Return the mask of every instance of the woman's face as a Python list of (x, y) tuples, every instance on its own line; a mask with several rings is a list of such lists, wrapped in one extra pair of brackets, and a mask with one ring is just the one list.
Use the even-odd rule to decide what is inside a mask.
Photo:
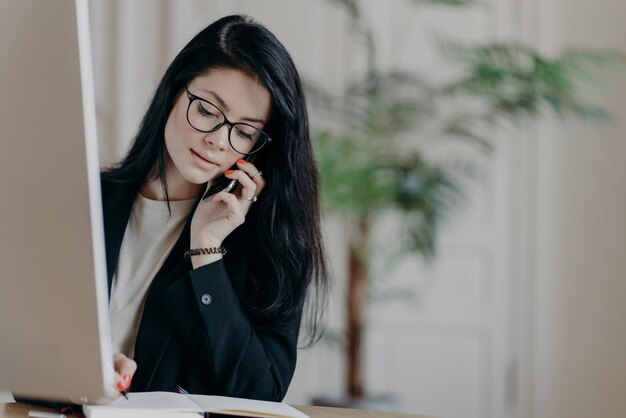
[[(168, 184), (182, 186), (186, 183), (198, 185), (212, 181), (234, 165), (237, 159), (244, 157), (232, 149), (229, 143), (229, 126), (225, 124), (214, 132), (206, 133), (194, 129), (187, 120), (187, 109), (190, 101), (184, 89), (178, 97), (166, 123), (164, 135), (167, 153), (166, 158), (166, 172)], [(270, 117), (271, 97), (266, 88), (259, 82), (242, 71), (228, 68), (216, 68), (209, 71), (191, 81), (187, 86), (190, 93), (216, 105), (231, 122), (244, 122), (262, 130)]]

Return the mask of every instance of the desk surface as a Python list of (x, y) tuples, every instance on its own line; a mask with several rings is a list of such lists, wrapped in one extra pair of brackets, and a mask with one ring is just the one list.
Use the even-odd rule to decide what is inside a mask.
[[(310, 406), (298, 405), (293, 406), (313, 418), (404, 418), (427, 418), (425, 417), (411, 414), (391, 413), (376, 412), (370, 411), (346, 409)], [(21, 403), (9, 403), (7, 404), (0, 404), (0, 418), (28, 418), (28, 411), (32, 409), (42, 411), (52, 411), (46, 408), (34, 407)]]

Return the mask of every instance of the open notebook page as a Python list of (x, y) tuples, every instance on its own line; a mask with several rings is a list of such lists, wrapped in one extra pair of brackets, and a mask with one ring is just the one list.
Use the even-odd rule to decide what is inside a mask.
[(185, 396), (174, 392), (132, 392), (128, 394), (131, 401), (126, 400), (124, 397), (120, 397), (108, 404), (102, 405), (89, 405), (83, 406), (83, 412), (88, 418), (128, 416), (139, 417), (145, 416), (150, 417), (162, 416), (173, 417), (177, 416), (192, 417), (196, 415), (191, 413), (201, 413), (200, 407), (194, 403)]
[(122, 397), (106, 405), (83, 406), (83, 411), (88, 418), (129, 417), (144, 417), (193, 418), (199, 413), (210, 412), (236, 416), (283, 418), (310, 418), (296, 409), (284, 403), (261, 401), (237, 398), (200, 395), (186, 395), (170, 392), (132, 392), (128, 394), (131, 402)]
[(203, 409), (201, 410), (217, 413), (232, 415), (262, 417), (285, 418), (309, 418), (308, 416), (287, 404), (283, 403), (262, 401), (237, 398), (214, 396), (192, 395), (186, 395), (192, 400)]

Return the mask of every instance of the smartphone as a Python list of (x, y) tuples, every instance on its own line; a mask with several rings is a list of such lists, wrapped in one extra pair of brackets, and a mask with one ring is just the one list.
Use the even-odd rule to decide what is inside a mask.
[[(213, 184), (210, 187), (205, 193), (202, 198), (203, 202), (209, 199), (214, 195), (218, 193), (223, 191), (227, 192), (231, 192), (235, 187), (237, 183), (237, 179), (228, 179), (226, 176), (222, 175), (214, 180)], [(253, 162), (255, 158), (256, 154), (246, 156), (242, 158), (248, 162)], [(239, 169), (236, 164), (231, 167), (232, 170), (237, 170)]]

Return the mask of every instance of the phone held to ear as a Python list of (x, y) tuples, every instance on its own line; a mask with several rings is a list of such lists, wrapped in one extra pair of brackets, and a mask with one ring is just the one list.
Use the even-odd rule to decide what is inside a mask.
[[(237, 179), (228, 179), (224, 174), (216, 178), (210, 187), (205, 193), (202, 198), (202, 201), (209, 199), (216, 194), (223, 191), (227, 192), (231, 192), (235, 187), (237, 183)], [(243, 158), (248, 162), (253, 162), (256, 154), (251, 155), (253, 156), (247, 156)], [(235, 170), (239, 170), (236, 164), (230, 169)]]
[(216, 179), (211, 186), (205, 193), (201, 200), (205, 201), (211, 198), (216, 194), (223, 191), (229, 192), (233, 190), (238, 180), (233, 180), (229, 179), (222, 175)]

